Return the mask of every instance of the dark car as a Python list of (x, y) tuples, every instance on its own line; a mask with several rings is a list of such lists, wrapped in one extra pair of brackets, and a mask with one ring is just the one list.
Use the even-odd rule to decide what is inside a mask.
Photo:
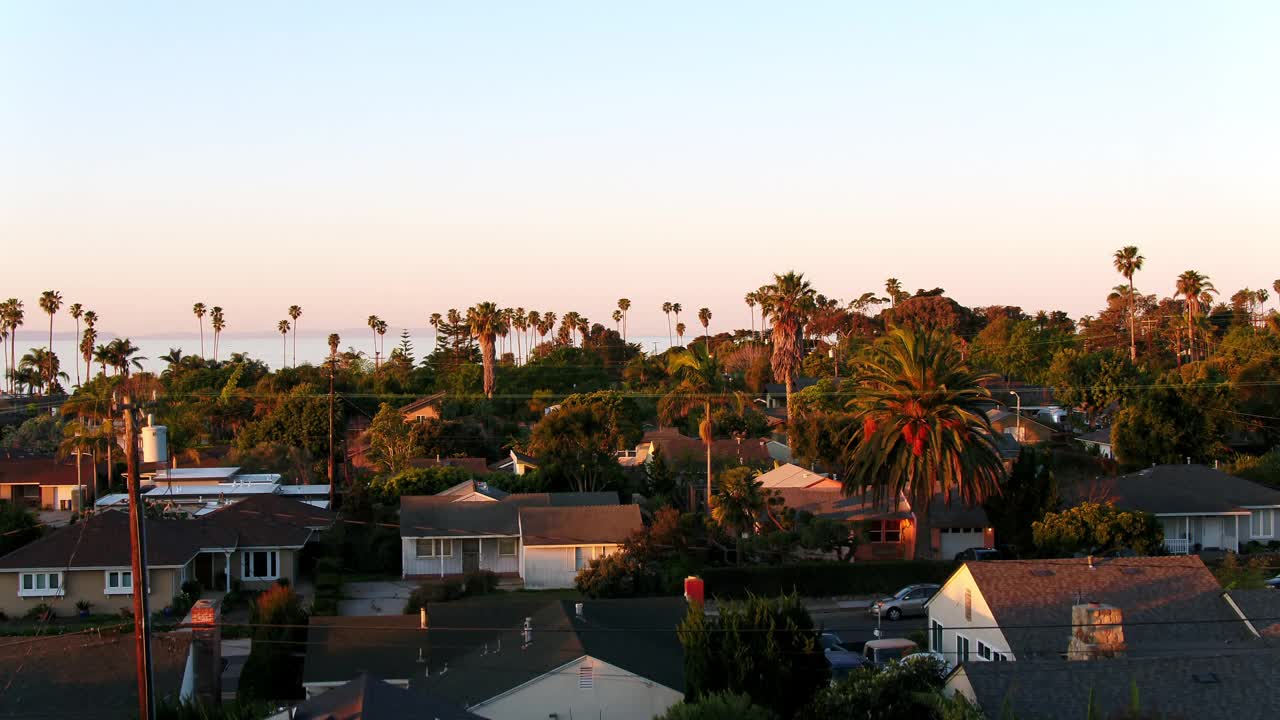
[(821, 633), (820, 642), (831, 670), (831, 678), (833, 682), (837, 681), (845, 677), (854, 670), (867, 664), (867, 660), (864, 655), (850, 650), (832, 633)]
[(1277, 576), (1269, 580), (1265, 581), (1265, 587), (1272, 589), (1280, 590), (1280, 575)]
[(962, 551), (956, 554), (955, 558), (956, 562), (975, 561), (998, 560), (1003, 557), (999, 550), (988, 548), (974, 547)]
[(936, 584), (917, 584), (907, 586), (899, 590), (895, 594), (872, 603), (869, 607), (868, 612), (873, 615), (879, 615), (889, 620), (894, 621), (909, 615), (925, 615), (924, 605), (941, 587)]

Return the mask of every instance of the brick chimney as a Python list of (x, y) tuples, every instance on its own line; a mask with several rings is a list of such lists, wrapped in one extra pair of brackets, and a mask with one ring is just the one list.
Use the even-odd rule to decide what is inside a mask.
[(1073, 605), (1071, 615), (1073, 627), (1066, 658), (1071, 661), (1083, 661), (1122, 656), (1126, 648), (1123, 627), (1123, 613), (1118, 607), (1095, 602)]
[(192, 644), (195, 700), (199, 703), (214, 706), (220, 705), (222, 701), (221, 674), (222, 674), (220, 624), (220, 609), (218, 604), (207, 599), (201, 599), (196, 602), (191, 611)]

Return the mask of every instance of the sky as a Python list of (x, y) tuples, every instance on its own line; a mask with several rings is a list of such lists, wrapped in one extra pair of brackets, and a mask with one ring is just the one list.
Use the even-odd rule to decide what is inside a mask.
[(1280, 2), (1258, 1), (905, 2), (325, 2), (113, 3), (0, 0), (0, 297), (23, 297), (32, 316), (39, 291), (53, 288), (97, 311), (106, 330), (139, 336), (196, 331), (192, 302), (225, 307), (229, 333), (271, 333), (291, 303), (304, 306), (303, 333), (360, 327), (375, 313), (395, 327), (425, 327), (428, 314), (485, 300), (561, 313), (571, 309), (606, 324), (618, 296), (632, 299), (631, 332), (666, 335), (663, 300), (713, 309), (712, 330), (749, 325), (743, 295), (788, 268), (802, 271), (827, 296), (853, 298), (895, 276), (909, 289), (941, 287), (962, 303), (1095, 313), (1119, 278), (1109, 262), (1115, 248), (1136, 243), (1148, 259), (1137, 288), (1170, 295), (1178, 272), (1197, 268), (1224, 291), (1269, 286), (1280, 274)]

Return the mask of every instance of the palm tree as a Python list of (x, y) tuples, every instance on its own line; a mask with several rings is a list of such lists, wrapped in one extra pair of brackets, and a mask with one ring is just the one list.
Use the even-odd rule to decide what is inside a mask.
[(196, 302), (193, 306), (193, 313), (198, 319), (199, 332), (201, 345), (201, 358), (205, 358), (205, 353), (203, 329), (203, 319), (207, 311), (204, 303), (200, 302)]
[(709, 501), (711, 518), (734, 537), (737, 551), (736, 556), (738, 565), (742, 563), (742, 540), (744, 535), (751, 530), (766, 508), (767, 502), (766, 494), (757, 472), (744, 467), (734, 472), (726, 473), (722, 479), (719, 490)]
[(895, 327), (889, 335), (871, 347), (859, 366), (860, 392), (850, 403), (862, 431), (849, 441), (850, 454), (843, 485), (845, 496), (870, 492), (877, 501), (892, 506), (900, 495), (907, 498), (916, 519), (915, 559), (932, 559), (929, 505), (940, 493), (948, 504), (954, 495), (968, 505), (977, 505), (998, 490), (1005, 471), (985, 409), (992, 403), (989, 392), (980, 384), (996, 376), (972, 372), (963, 362), (953, 336), (943, 332)]
[(9, 344), (9, 354), (7, 366), (7, 370), (10, 377), (10, 391), (14, 390), (15, 382), (13, 375), (17, 368), (16, 346), (17, 342), (16, 330), (24, 324), (25, 313), (23, 301), (16, 298), (10, 298), (0, 306), (0, 320), (8, 330)]
[(611, 316), (615, 323), (615, 327), (618, 332), (621, 333), (621, 325), (623, 318), (623, 314), (621, 310), (614, 310)]
[(131, 367), (141, 370), (143, 366), (141, 361), (148, 358), (136, 354), (141, 350), (127, 338), (118, 338), (112, 340), (106, 347), (108, 358), (119, 374), (128, 379)]
[[(529, 310), (526, 319), (531, 332), (540, 332), (540, 328), (542, 320), (541, 313), (536, 310)], [(532, 351), (536, 347), (537, 343), (532, 342), (532, 335), (529, 338), (529, 350), (528, 355), (532, 355)]]
[(891, 308), (895, 308), (900, 297), (903, 293), (902, 284), (897, 278), (889, 278), (886, 282), (885, 288), (891, 303)]
[(668, 301), (663, 303), (662, 307), (662, 311), (666, 314), (668, 322), (668, 341), (670, 347), (672, 344), (672, 337), (671, 314), (674, 305)]
[(570, 343), (573, 344), (576, 333), (579, 323), (579, 314), (575, 311), (569, 311), (564, 314), (561, 319), (561, 324), (562, 328), (566, 328), (571, 338)]
[(439, 341), (439, 327), (444, 319), (441, 313), (435, 312), (430, 314), (429, 319), (429, 323), (433, 330), (433, 343), (435, 347), (438, 347)]
[(36, 347), (27, 352), (19, 362), (19, 370), (27, 380), (28, 385), (33, 383), (38, 394), (44, 394), (46, 390), (52, 392), (59, 377), (67, 378), (66, 373), (60, 371), (60, 363), (55, 353), (45, 348)]
[(287, 341), (291, 326), (289, 321), (283, 319), (278, 322), (277, 328), (282, 336), (282, 368), (287, 367), (288, 363), (288, 352)]
[[(81, 390), (70, 397), (60, 408), (60, 415), (74, 419), (88, 430), (89, 434), (95, 438), (100, 447), (104, 447), (107, 464), (107, 486), (111, 484), (113, 449), (116, 445), (112, 412), (114, 383), (106, 382), (105, 378), (98, 382), (87, 382)], [(96, 448), (93, 462), (95, 478), (93, 492), (95, 496), (97, 492), (96, 471)]]
[(712, 482), (711, 448), (714, 440), (712, 414), (712, 408), (736, 405), (740, 410), (746, 401), (740, 393), (732, 392), (724, 370), (718, 360), (703, 347), (695, 346), (689, 349), (674, 351), (668, 360), (668, 376), (678, 379), (676, 386), (660, 400), (658, 410), (660, 418), (665, 422), (673, 422), (675, 418), (685, 417), (696, 408), (703, 409), (703, 416), (699, 425), (699, 434), (706, 448), (706, 498), (711, 498)]
[(210, 309), (211, 325), (213, 332), (213, 346), (214, 363), (218, 361), (220, 338), (221, 333), (225, 326), (225, 317), (223, 309), (219, 306), (215, 306)]
[(756, 338), (754, 319), (755, 315), (754, 308), (757, 303), (757, 296), (756, 292), (752, 291), (745, 294), (744, 300), (749, 309), (752, 339)]
[(377, 331), (379, 324), (383, 321), (375, 315), (370, 315), (367, 319), (367, 325), (373, 333), (375, 356), (375, 371), (380, 365), (380, 353), (378, 347), (378, 335)]
[[(45, 290), (41, 295), (39, 302), (40, 308), (49, 316), (48, 351), (47, 359), (53, 359), (52, 345), (53, 331), (53, 319), (55, 314), (63, 306), (63, 299), (60, 292), (52, 290)], [(51, 365), (50, 367), (45, 369), (47, 379), (53, 376), (53, 369)]]
[(85, 330), (83, 336), (80, 341), (79, 348), (80, 353), (85, 365), (85, 381), (91, 380), (91, 363), (93, 355), (93, 350), (97, 337), (96, 324), (98, 317), (95, 311), (89, 310), (84, 313)]
[(335, 333), (330, 333), (327, 338), (327, 341), (330, 353), (330, 358), (331, 360), (336, 357), (341, 339), (339, 334)]
[(468, 310), (467, 319), (471, 334), (479, 343), (482, 355), (483, 371), (483, 386), (486, 397), (492, 399), (495, 387), (495, 338), (503, 329), (503, 314), (494, 302), (487, 301), (479, 303)]
[(296, 356), (296, 345), (298, 321), (303, 311), (300, 305), (291, 305), (287, 313), (293, 322), (293, 364), (296, 368), (297, 363)]
[(686, 327), (684, 323), (676, 322), (675, 329), (677, 341), (677, 345), (682, 346), (684, 345), (683, 341), (683, 337)]
[(814, 305), (815, 291), (801, 273), (789, 271), (782, 275), (775, 274), (774, 282), (764, 289), (765, 294), (762, 299), (762, 307), (766, 307), (772, 319), (772, 342), (773, 346), (771, 365), (775, 380), (785, 385), (788, 421), (792, 416), (792, 396), (795, 375), (800, 366), (802, 352), (800, 332), (806, 318)]
[(1217, 293), (1216, 289), (1206, 276), (1194, 270), (1187, 270), (1179, 275), (1176, 282), (1176, 291), (1185, 300), (1185, 310), (1188, 344), (1189, 361), (1194, 362), (1196, 358), (1194, 344), (1194, 319), (1201, 307), (1202, 303), (1206, 306), (1211, 299), (1211, 295)]
[[(68, 307), (69, 314), (75, 319), (76, 329), (76, 347), (78, 351), (80, 340), (80, 320), (84, 311), (81, 303), (74, 303)], [(76, 373), (76, 386), (78, 387), (81, 383), (79, 371), (79, 362), (74, 362)]]
[(160, 356), (160, 359), (166, 362), (170, 370), (181, 364), (183, 357), (181, 352), (181, 348), (170, 348), (168, 353)]
[(698, 316), (700, 322), (704, 328), (704, 334), (705, 340), (708, 350), (710, 349), (709, 338), (709, 322), (712, 317), (712, 313), (709, 308), (704, 307), (699, 309)]
[(1140, 254), (1137, 246), (1123, 246), (1113, 254), (1113, 264), (1115, 268), (1126, 280), (1128, 284), (1128, 307), (1130, 338), (1130, 360), (1136, 362), (1136, 335), (1133, 278), (1136, 272), (1142, 269), (1145, 258)]
[(1273, 289), (1277, 296), (1278, 303), (1280, 303), (1280, 279), (1278, 279), (1273, 282), (1272, 290)]
[(627, 298), (620, 298), (617, 302), (618, 311), (619, 309), (622, 314), (622, 332), (624, 344), (627, 340), (627, 314), (631, 306), (631, 301)]
[(385, 335), (388, 329), (388, 323), (380, 318), (375, 329), (380, 351), (385, 358)]
[(683, 310), (682, 304), (678, 303), (672, 303), (672, 311), (674, 315), (677, 326), (680, 324), (680, 314)]

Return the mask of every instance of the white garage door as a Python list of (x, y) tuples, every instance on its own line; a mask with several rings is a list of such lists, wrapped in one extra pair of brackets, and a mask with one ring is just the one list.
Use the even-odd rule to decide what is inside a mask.
[(941, 544), (941, 560), (952, 560), (956, 554), (970, 548), (984, 546), (983, 528), (942, 528), (940, 532)]

